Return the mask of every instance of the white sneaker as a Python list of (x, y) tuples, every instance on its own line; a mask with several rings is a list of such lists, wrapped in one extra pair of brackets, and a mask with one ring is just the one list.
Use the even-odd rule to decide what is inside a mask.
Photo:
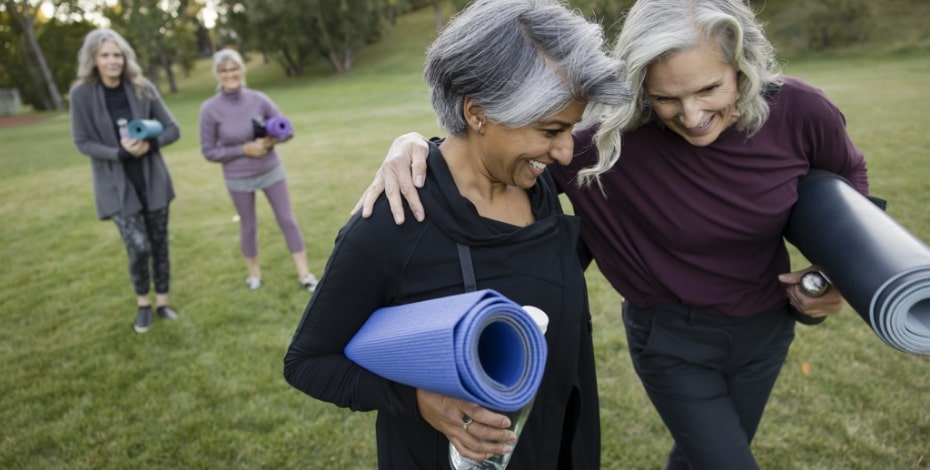
[(311, 273), (310, 273), (299, 281), (301, 286), (308, 290), (309, 292), (313, 292), (318, 282), (317, 278)]
[(255, 290), (261, 287), (262, 282), (260, 277), (253, 276), (249, 276), (246, 280), (246, 283), (251, 290)]

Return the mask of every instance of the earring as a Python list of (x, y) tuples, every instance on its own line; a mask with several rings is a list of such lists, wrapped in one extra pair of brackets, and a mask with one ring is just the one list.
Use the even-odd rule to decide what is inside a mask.
[(476, 131), (478, 132), (476, 133), (482, 134), (482, 130), (484, 121), (482, 120), (481, 119), (478, 123)]

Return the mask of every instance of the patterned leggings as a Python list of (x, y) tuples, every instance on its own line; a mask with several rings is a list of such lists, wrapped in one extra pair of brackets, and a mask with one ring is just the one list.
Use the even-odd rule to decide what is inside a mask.
[(165, 294), (169, 292), (170, 270), (168, 235), (168, 207), (150, 212), (143, 212), (127, 217), (117, 215), (112, 218), (120, 233), (127, 252), (130, 278), (137, 295), (142, 296), (148, 294), (150, 289), (150, 273), (149, 262), (151, 258), (151, 271), (154, 278), (155, 292), (159, 294)]

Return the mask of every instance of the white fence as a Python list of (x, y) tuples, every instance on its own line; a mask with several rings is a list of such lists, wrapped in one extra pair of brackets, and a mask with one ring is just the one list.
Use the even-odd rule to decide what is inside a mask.
[(21, 101), (18, 89), (4, 89), (0, 88), (0, 116), (14, 116), (20, 114), (21, 105)]

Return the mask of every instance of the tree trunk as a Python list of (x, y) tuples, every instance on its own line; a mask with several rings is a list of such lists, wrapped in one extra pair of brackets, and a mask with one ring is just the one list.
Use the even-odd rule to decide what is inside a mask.
[(282, 55), (284, 59), (285, 63), (285, 71), (287, 76), (299, 76), (301, 72), (300, 68), (294, 59), (290, 51), (284, 48)]
[(15, 0), (5, 0), (6, 8), (9, 13), (18, 21), (26, 36), (27, 48), (32, 51), (32, 55), (38, 64), (41, 75), (47, 89), (47, 95), (51, 101), (51, 107), (55, 110), (59, 111), (64, 109), (63, 100), (55, 82), (44, 55), (35, 35), (34, 27), (35, 13), (28, 15), (25, 10), (30, 7), (24, 3), (20, 8)]
[(158, 49), (161, 60), (162, 66), (165, 70), (166, 74), (166, 78), (168, 82), (169, 88), (171, 93), (177, 93), (178, 89), (171, 65), (172, 65), (164, 51), (163, 47), (160, 45), (158, 45)]
[[(36, 65), (36, 61), (30, 50), (24, 48), (22, 51), (23, 58), (33, 82), (37, 84), (42, 83), (43, 80), (41, 74)], [(35, 93), (33, 105), (36, 110), (50, 110), (54, 108), (54, 106), (52, 102), (47, 89), (43, 89), (40, 87), (35, 89)]]
[(436, 26), (437, 32), (441, 30), (443, 25), (443, 21), (441, 7), (439, 0), (433, 0), (432, 2), (434, 11), (434, 15)]

